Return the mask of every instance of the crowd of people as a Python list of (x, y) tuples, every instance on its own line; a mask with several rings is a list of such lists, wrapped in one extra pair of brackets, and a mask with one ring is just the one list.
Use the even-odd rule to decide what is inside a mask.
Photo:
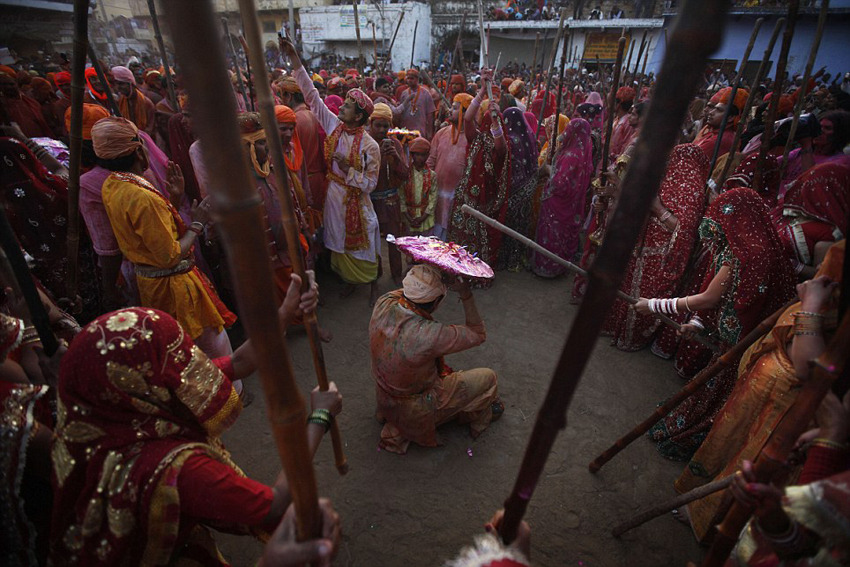
[[(192, 127), (192, 104), (179, 73), (132, 59), (117, 66), (85, 69), (79, 208), (83, 223), (77, 267), (68, 262), (68, 180), (71, 76), (67, 67), (45, 73), (0, 65), (0, 140), (4, 164), (2, 204), (34, 276), (53, 329), (66, 343), (55, 355), (46, 358), (8, 270), (0, 270), (4, 292), (0, 322), (4, 500), (3, 515), (9, 554), (22, 564), (171, 564), (181, 557), (202, 564), (223, 564), (208, 527), (267, 538), (266, 565), (331, 562), (339, 537), (339, 517), (323, 500), (324, 538), (297, 544), (286, 475), (269, 487), (244, 476), (218, 439), (252, 398), (242, 381), (257, 369), (251, 340), (234, 348), (227, 330), (238, 324), (232, 279), (217, 226), (205, 155)], [(457, 419), (477, 438), (504, 412), (494, 369), (453, 370), (443, 357), (484, 343), (487, 333), (473, 293), (487, 284), (450, 277), (433, 266), (406, 260), (391, 242), (385, 249), (394, 290), (381, 294), (382, 238), (390, 234), (429, 237), (457, 243), (494, 268), (553, 279), (577, 304), (588, 289), (585, 277), (566, 278), (567, 268), (462, 211), (465, 204), (536, 241), (548, 251), (588, 269), (603, 239), (651, 102), (655, 77), (626, 72), (621, 86), (604, 69), (568, 71), (560, 84), (536, 70), (513, 64), (469, 74), (413, 68), (376, 78), (345, 67), (306, 69), (295, 46), (282, 38), (279, 51), (289, 66), (266, 73), (229, 69), (240, 135), (262, 209), (282, 326), (296, 325), (319, 304), (313, 269), (341, 278), (346, 298), (369, 286), (369, 341), (382, 449), (403, 455), (411, 445), (436, 446), (438, 426)], [(751, 463), (788, 410), (835, 330), (850, 197), (850, 91), (821, 71), (806, 84), (793, 76), (778, 93), (770, 80), (735, 90), (710, 69), (683, 122), (662, 183), (620, 286), (637, 304), (617, 300), (604, 323), (604, 334), (621, 351), (650, 349), (690, 380), (774, 312), (785, 309), (775, 326), (743, 356), (655, 425), (648, 434), (664, 457), (687, 463), (674, 488), (681, 493), (741, 470), (730, 494), (757, 507), (756, 519), (735, 552), (738, 565), (827, 555), (839, 564), (850, 560), (847, 524), (850, 400), (828, 395), (816, 418), (820, 429), (804, 438), (808, 454), (787, 514), (779, 505), (779, 491), (753, 481)], [(278, 186), (252, 85), (267, 80), (272, 87), (290, 194)], [(451, 565), (528, 565), (528, 525), (514, 544), (505, 548), (490, 534)], [(328, 391), (313, 390), (307, 432), (313, 453), (342, 407), (342, 397), (333, 383)], [(678, 512), (700, 541), (708, 541), (731, 499), (714, 494)], [(311, 282), (304, 293), (289, 256), (281, 199), (290, 200)], [(466, 317), (463, 325), (441, 324), (433, 315), (450, 290), (458, 293)], [(778, 108), (772, 138), (762, 140), (770, 102)], [(810, 519), (822, 505), (840, 510), (832, 523)], [(82, 274), (73, 298), (66, 286), (73, 268)], [(800, 104), (804, 112), (790, 142), (791, 116)], [(660, 323), (660, 313), (682, 324), (678, 333)], [(498, 512), (489, 526), (494, 534), (502, 518)], [(744, 114), (751, 90), (757, 103)]]

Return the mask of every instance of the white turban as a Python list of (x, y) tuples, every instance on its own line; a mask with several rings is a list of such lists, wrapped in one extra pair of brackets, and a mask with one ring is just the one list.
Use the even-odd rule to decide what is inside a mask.
[(427, 264), (418, 264), (413, 266), (403, 280), (403, 291), (406, 298), (416, 303), (429, 303), (447, 294), (447, 287), (442, 283), (442, 273), (436, 268)]

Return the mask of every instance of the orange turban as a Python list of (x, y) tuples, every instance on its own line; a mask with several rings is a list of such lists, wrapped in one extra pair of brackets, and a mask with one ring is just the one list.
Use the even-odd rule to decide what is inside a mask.
[(399, 71), (396, 76), (399, 81), (403, 81), (405, 79), (406, 75), (405, 71)]
[(57, 87), (71, 83), (71, 74), (66, 71), (62, 71), (57, 73), (53, 76), (54, 83)]
[(138, 133), (138, 128), (129, 120), (118, 117), (107, 117), (98, 121), (91, 129), (91, 135), (95, 153), (99, 158), (109, 160), (127, 156), (142, 146)]
[(16, 79), (17, 75), (17, 72), (12, 68), (8, 66), (4, 65), (0, 65), (0, 73), (3, 73), (14, 79)]
[(275, 115), (276, 119), (279, 124), (296, 124), (296, 115), (292, 109), (285, 105), (275, 105), (274, 107)]
[(503, 78), (501, 81), (501, 89), (504, 91), (509, 91), (510, 85), (514, 82), (513, 78), (506, 77), (508, 78)]
[[(783, 118), (792, 112), (795, 101), (793, 95), (782, 94), (779, 99), (778, 111), (780, 115), (776, 118)], [(766, 95), (763, 99), (763, 102), (768, 102), (771, 100), (773, 93), (771, 92)]]
[(455, 74), (451, 76), (450, 84), (458, 84), (462, 86), (464, 89), (466, 86), (466, 82), (463, 75), (459, 74)]
[[(732, 87), (725, 87), (716, 93), (710, 100), (711, 103), (718, 104), (729, 104)], [(745, 89), (739, 88), (736, 92), (734, 101), (731, 102), (738, 110), (740, 112), (742, 111), (749, 95), (749, 92)]]
[(459, 102), (463, 110), (468, 109), (474, 97), (467, 93), (459, 93), (453, 98), (453, 102)]
[(519, 91), (526, 85), (522, 80), (518, 79), (513, 81), (509, 87), (508, 90), (511, 95), (516, 96)]
[(618, 89), (616, 93), (616, 98), (620, 103), (627, 102), (631, 102), (635, 99), (636, 93), (634, 88), (626, 86), (623, 86)]
[(406, 76), (413, 76), (418, 78), (420, 74), (419, 70), (414, 68), (411, 68), (406, 71)]
[[(85, 140), (92, 140), (92, 128), (96, 122), (109, 116), (108, 111), (103, 107), (96, 104), (84, 103), (82, 114), (82, 138)], [(71, 110), (69, 107), (65, 113), (64, 117), (66, 130), (70, 132)]]
[(410, 153), (430, 153), (430, 142), (426, 139), (420, 136), (412, 141), (409, 145), (409, 149)]

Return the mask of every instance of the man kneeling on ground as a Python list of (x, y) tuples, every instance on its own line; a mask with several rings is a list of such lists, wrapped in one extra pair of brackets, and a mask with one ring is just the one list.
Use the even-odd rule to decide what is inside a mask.
[(429, 265), (419, 264), (412, 267), (403, 281), (403, 288), (385, 294), (376, 302), (370, 323), (370, 341), (373, 373), (376, 383), (377, 410), (376, 417), (385, 424), (381, 434), (380, 447), (391, 452), (405, 454), (411, 441), (430, 448), (438, 444), (436, 427), (457, 418), (460, 423), (468, 423), (474, 439), (504, 412), (504, 406), (499, 399), (496, 373), (487, 367), (455, 372), (445, 364), (443, 356), (481, 345), (486, 339), (485, 327), (476, 307), (469, 284), (458, 280), (450, 288), (458, 293), (463, 304), (466, 320), (465, 325), (445, 325), (434, 320), (432, 315), (448, 292), (439, 270)]

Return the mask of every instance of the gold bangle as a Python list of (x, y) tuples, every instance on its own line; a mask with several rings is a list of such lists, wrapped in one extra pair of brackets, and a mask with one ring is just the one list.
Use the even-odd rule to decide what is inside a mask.
[(829, 439), (819, 437), (814, 439), (810, 445), (839, 450), (845, 450), (848, 448), (848, 444), (834, 441)]

